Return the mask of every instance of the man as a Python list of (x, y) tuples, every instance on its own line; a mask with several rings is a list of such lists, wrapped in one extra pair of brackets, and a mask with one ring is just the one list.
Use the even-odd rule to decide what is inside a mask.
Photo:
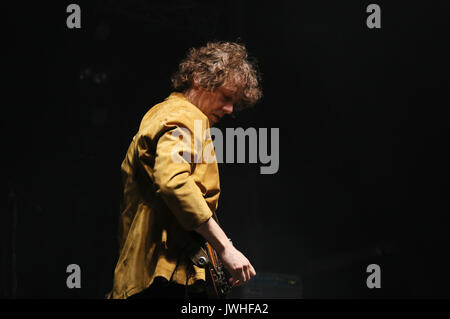
[(168, 297), (183, 298), (187, 290), (190, 298), (205, 297), (205, 270), (192, 264), (186, 250), (194, 244), (193, 233), (200, 234), (216, 251), (231, 276), (230, 281), (232, 286), (243, 284), (256, 274), (250, 262), (231, 242), (212, 216), (216, 209), (220, 192), (218, 167), (208, 129), (226, 114), (231, 114), (235, 108), (242, 108), (254, 105), (262, 95), (255, 66), (247, 60), (247, 52), (244, 46), (228, 42), (214, 42), (197, 49), (190, 49), (185, 59), (180, 63), (178, 72), (171, 78), (175, 91), (163, 102), (152, 107), (143, 118), (138, 133), (134, 136), (121, 167), (124, 188), (119, 225), (119, 241), (120, 255), (115, 269), (113, 288), (107, 298)]

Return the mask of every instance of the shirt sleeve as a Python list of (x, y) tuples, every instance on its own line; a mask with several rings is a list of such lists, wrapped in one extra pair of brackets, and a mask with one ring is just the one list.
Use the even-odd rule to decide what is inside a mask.
[[(157, 191), (161, 196), (183, 228), (190, 231), (195, 229), (211, 217), (212, 213), (200, 189), (191, 175), (197, 165), (203, 165), (200, 163), (196, 163), (200, 152), (193, 146), (203, 145), (201, 137), (195, 136), (192, 128), (184, 123), (171, 123), (157, 140), (152, 172), (152, 178), (156, 186)], [(148, 156), (148, 149), (139, 149), (139, 158)], [(149, 162), (141, 159), (141, 162), (147, 163)], [(194, 138), (198, 140), (194, 144)]]

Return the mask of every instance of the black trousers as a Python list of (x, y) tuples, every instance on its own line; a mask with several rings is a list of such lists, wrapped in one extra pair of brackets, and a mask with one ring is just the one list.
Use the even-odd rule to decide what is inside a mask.
[[(167, 281), (166, 279), (161, 277), (157, 277), (154, 281), (150, 287), (137, 294), (131, 296), (127, 299), (133, 300), (138, 299), (186, 299), (186, 286), (171, 282)], [(208, 297), (206, 291), (200, 292), (192, 292), (187, 289), (187, 299), (207, 299)]]

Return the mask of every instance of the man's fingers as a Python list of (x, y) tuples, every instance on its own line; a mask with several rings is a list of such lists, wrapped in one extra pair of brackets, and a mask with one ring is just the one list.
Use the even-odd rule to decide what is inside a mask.
[(236, 277), (237, 279), (240, 283), (241, 284), (245, 283), (247, 281), (245, 277), (245, 274), (243, 269), (241, 269), (238, 273)]
[(235, 286), (241, 285), (249, 281), (252, 277), (256, 275), (256, 273), (253, 267), (247, 258), (241, 253), (235, 249), (229, 252), (229, 254), (224, 254), (223, 257), (224, 264), (231, 276), (230, 281), (234, 287)]
[(242, 268), (239, 273), (242, 284), (243, 283), (247, 282), (248, 279), (247, 276), (245, 268), (246, 267), (242, 267)]
[(235, 280), (233, 277), (229, 279), (230, 283), (232, 286), (233, 287), (237, 286), (241, 283), (240, 282), (239, 280)]
[(244, 266), (239, 270), (235, 271), (232, 278), (230, 280), (233, 284), (235, 286), (241, 285), (249, 281), (252, 277), (256, 275), (256, 273), (253, 267), (252, 267), (250, 263), (248, 266)]
[(250, 272), (250, 268), (251, 267), (247, 266), (245, 268), (244, 266), (245, 282), (246, 282), (250, 280), (251, 278)]
[(248, 281), (249, 280), (253, 277), (253, 275), (251, 269), (251, 266), (247, 268)]
[(256, 276), (256, 272), (253, 266), (251, 264), (250, 266), (250, 273), (252, 277), (255, 276)]

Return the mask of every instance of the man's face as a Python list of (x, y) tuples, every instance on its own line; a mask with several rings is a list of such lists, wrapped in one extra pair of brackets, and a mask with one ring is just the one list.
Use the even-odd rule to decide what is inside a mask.
[(238, 99), (238, 95), (232, 90), (224, 86), (218, 88), (211, 92), (204, 90), (197, 90), (193, 103), (208, 117), (211, 126), (218, 122), (225, 114), (230, 114), (233, 112), (233, 108)]

